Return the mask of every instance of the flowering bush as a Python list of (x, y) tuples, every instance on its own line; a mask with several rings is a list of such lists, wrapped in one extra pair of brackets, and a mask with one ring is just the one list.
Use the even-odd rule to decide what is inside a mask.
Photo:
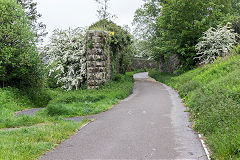
[(85, 37), (86, 33), (84, 29), (80, 28), (72, 29), (69, 28), (68, 30), (55, 30), (51, 38), (50, 44), (47, 45), (44, 50), (45, 52), (48, 63), (48, 66), (51, 68), (49, 72), (49, 77), (53, 72), (57, 81), (57, 83), (59, 83), (63, 84), (62, 88), (69, 90), (71, 90), (75, 87), (76, 90), (84, 83), (86, 75), (86, 70), (85, 43), (86, 45)]
[(238, 35), (235, 33), (233, 31), (229, 26), (231, 26), (228, 24), (222, 27), (218, 26), (218, 28), (216, 29), (211, 27), (211, 28), (206, 31), (201, 39), (201, 41), (196, 45), (197, 55), (198, 55), (197, 59), (199, 59), (201, 64), (213, 63), (215, 59), (216, 59), (219, 57), (223, 57), (229, 54), (234, 45), (235, 43), (236, 45), (236, 39)]

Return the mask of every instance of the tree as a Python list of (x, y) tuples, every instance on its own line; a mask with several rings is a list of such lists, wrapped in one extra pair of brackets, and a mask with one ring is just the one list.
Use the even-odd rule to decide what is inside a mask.
[(133, 23), (134, 27), (135, 25), (134, 34), (137, 39), (137, 44), (140, 48), (141, 46), (141, 52), (144, 52), (146, 56), (147, 55), (150, 56), (155, 52), (154, 47), (154, 39), (158, 36), (157, 23), (158, 18), (161, 14), (161, 2), (158, 0), (146, 0), (143, 6), (135, 11), (135, 12)]
[(31, 29), (30, 25), (31, 23), (27, 17), (21, 6), (18, 4), (16, 0), (1, 0), (0, 3), (0, 57), (0, 82), (3, 87), (8, 86), (17, 86), (21, 85), (30, 86), (37, 86), (41, 81), (42, 77), (41, 70), (42, 64), (38, 55), (36, 44), (36, 35)]
[(134, 19), (133, 21), (133, 25), (135, 25), (135, 29), (134, 32), (138, 39), (143, 39), (141, 40), (152, 38), (153, 35), (154, 37), (157, 31), (156, 23), (157, 25), (157, 20), (161, 13), (161, 2), (158, 1), (160, 0), (147, 0), (143, 6), (135, 11)]
[[(98, 14), (97, 15), (100, 21), (101, 20), (111, 21), (112, 19), (117, 17), (116, 15), (112, 14), (108, 11), (110, 7), (109, 8), (109, 4), (110, 0), (95, 0), (99, 5), (99, 9), (97, 11)], [(105, 29), (106, 25), (106, 24), (104, 24), (103, 26)]]
[(63, 84), (62, 88), (69, 90), (73, 90), (73, 86), (77, 90), (82, 86), (85, 81), (86, 77), (86, 60), (85, 53), (86, 55), (85, 48), (86, 43), (85, 38), (85, 30), (81, 29), (82, 28), (70, 29), (70, 28), (67, 30), (55, 30), (51, 38), (50, 44), (48, 44), (45, 48), (44, 52), (45, 56), (48, 60), (48, 65), (50, 68), (49, 75), (50, 77), (52, 73), (55, 73), (55, 78), (57, 79), (57, 83), (59, 83)]
[(17, 0), (18, 2), (19, 3), (20, 3), (24, 10), (28, 18), (31, 22), (31, 26), (33, 31), (37, 34), (38, 40), (40, 43), (43, 39), (42, 38), (47, 35), (46, 29), (46, 25), (41, 22), (38, 22), (38, 20), (42, 15), (37, 12), (37, 3), (32, 0)]
[(196, 63), (193, 58), (196, 56), (195, 47), (194, 47), (198, 40), (201, 36), (203, 31), (207, 30), (209, 27), (209, 21), (210, 23), (212, 18), (209, 12), (210, 5), (208, 2), (201, 0), (190, 1), (188, 0), (180, 0), (178, 1), (174, 0), (170, 0), (163, 4), (162, 13), (161, 17), (159, 17), (158, 26), (158, 31), (161, 35), (157, 39), (159, 46), (159, 50), (160, 54), (164, 55), (163, 58), (165, 62), (172, 54), (177, 54), (181, 62), (181, 68), (184, 70), (191, 69)]
[(192, 69), (198, 62), (196, 58), (196, 53), (195, 46), (198, 42), (203, 33), (211, 27), (216, 27), (224, 21), (229, 14), (233, 14), (234, 10), (231, 5), (235, 0), (231, 1), (225, 0), (221, 0), (221, 2), (217, 0), (212, 0), (208, 1), (202, 0), (197, 0), (193, 1), (187, 0), (170, 0), (163, 4), (162, 16), (159, 19), (158, 24), (159, 32), (161, 33), (161, 37), (159, 38), (160, 46), (161, 44), (160, 51), (165, 50), (166, 52), (175, 53), (178, 55), (181, 62), (180, 67), (183, 71), (184, 70)]
[[(140, 25), (146, 23), (152, 32), (150, 31), (149, 33), (144, 30), (141, 32), (144, 37), (149, 37), (144, 39), (145, 43), (145, 47), (151, 51), (151, 56), (156, 60), (161, 63), (166, 63), (172, 55), (177, 55), (180, 60), (179, 68), (181, 72), (187, 70), (194, 68), (198, 61), (195, 57), (196, 57), (196, 51), (195, 46), (198, 42), (203, 33), (211, 27), (215, 27), (220, 24), (225, 24), (230, 21), (231, 22), (235, 17), (239, 17), (239, 0), (208, 0), (210, 1), (202, 0), (170, 0), (166, 1), (162, 0), (147, 0), (141, 10), (140, 8), (136, 13), (135, 21)], [(156, 15), (156, 9), (153, 8), (157, 8), (159, 12), (158, 11)], [(148, 21), (152, 16), (153, 16), (152, 20)], [(148, 32), (149, 29), (146, 27)]]

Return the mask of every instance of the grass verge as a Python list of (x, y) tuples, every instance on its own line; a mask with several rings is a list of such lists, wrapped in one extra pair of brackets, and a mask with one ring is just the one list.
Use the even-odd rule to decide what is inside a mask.
[[(53, 149), (58, 144), (72, 135), (77, 132), (78, 129), (88, 121), (76, 122), (63, 120), (64, 117), (69, 117), (89, 115), (99, 113), (110, 109), (112, 106), (128, 96), (132, 93), (133, 85), (133, 72), (126, 75), (116, 75), (113, 81), (106, 83), (97, 90), (88, 90), (84, 89), (76, 91), (64, 91), (61, 89), (25, 89), (23, 90), (15, 88), (0, 88), (0, 159), (22, 159), (26, 160), (37, 159), (47, 151)], [(40, 107), (45, 107), (45, 109), (41, 111), (34, 116), (29, 116), (23, 115), (19, 116), (15, 116), (15, 112), (31, 108), (38, 108)]]
[(121, 75), (115, 76), (114, 80), (106, 83), (97, 90), (87, 90), (69, 91), (65, 91), (57, 89), (48, 91), (52, 99), (49, 103), (47, 107), (40, 113), (41, 115), (54, 116), (70, 117), (90, 115), (96, 114), (105, 111), (109, 109), (114, 105), (118, 103), (123, 99), (127, 97), (132, 93), (133, 87), (133, 80), (131, 72), (128, 76)]
[(60, 121), (60, 122), (52, 124), (27, 128), (22, 128), (14, 130), (5, 130), (7, 131), (0, 130), (0, 159), (7, 160), (15, 159), (22, 160), (30, 160), (37, 159), (47, 151), (51, 150), (54, 148), (65, 139), (77, 132), (83, 125), (87, 123), (87, 121), (83, 121), (78, 123), (67, 121)]
[(239, 55), (217, 60), (215, 63), (203, 66), (185, 73), (179, 76), (173, 76), (158, 72), (159, 71), (150, 71), (150, 76), (161, 82), (170, 86), (177, 90), (187, 106), (190, 108), (192, 115), (191, 119), (194, 121), (194, 129), (202, 133), (203, 133), (212, 152), (212, 159), (224, 159), (229, 160), (234, 159), (240, 159), (240, 56)]

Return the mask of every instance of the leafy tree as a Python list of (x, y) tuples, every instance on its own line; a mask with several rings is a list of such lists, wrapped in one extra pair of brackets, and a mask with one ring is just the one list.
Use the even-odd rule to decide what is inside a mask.
[[(146, 48), (150, 48), (151, 54), (155, 60), (159, 61), (160, 63), (164, 63), (168, 61), (169, 57), (174, 54), (177, 54), (181, 62), (179, 68), (183, 71), (193, 68), (198, 61), (198, 60), (193, 57), (196, 57), (196, 51), (195, 46), (198, 42), (203, 33), (211, 27), (215, 27), (220, 24), (225, 24), (232, 21), (236, 20), (236, 17), (239, 17), (239, 0), (211, 0), (207, 1), (203, 0), (167, 0), (169, 1), (160, 0), (152, 1), (148, 0), (142, 8), (136, 12), (136, 16), (135, 19), (138, 24), (146, 23), (148, 27), (153, 26), (153, 32), (149, 34), (150, 38), (144, 39), (146, 46)], [(151, 16), (154, 16), (150, 22), (142, 20)], [(156, 15), (156, 10), (152, 8), (150, 4), (154, 6), (159, 10), (158, 14)], [(147, 33), (147, 32), (143, 30), (143, 33)]]
[(51, 38), (51, 42), (45, 48), (45, 56), (48, 60), (48, 66), (50, 67), (49, 76), (54, 73), (56, 80), (57, 78), (57, 83), (61, 83), (63, 88), (67, 89), (68, 90), (72, 90), (74, 86), (77, 91), (81, 86), (82, 86), (85, 81), (86, 75), (86, 66), (85, 47), (86, 43), (85, 38), (85, 30), (84, 30), (80, 28), (75, 28), (77, 29), (59, 30), (55, 30)]
[[(194, 47), (198, 40), (201, 36), (203, 31), (207, 30), (209, 25), (208, 24), (210, 21), (211, 16), (209, 16), (209, 5), (208, 2), (201, 0), (192, 1), (188, 0), (180, 0), (178, 1), (174, 0), (170, 0), (163, 4), (162, 3), (163, 8), (162, 9), (162, 13), (158, 21), (158, 30), (161, 35), (157, 39), (159, 46), (159, 52), (163, 55), (164, 62), (172, 54), (177, 53), (181, 61), (182, 68), (187, 69), (191, 68), (195, 63), (193, 57), (195, 57), (195, 49)], [(208, 19), (206, 19), (208, 15)]]
[(27, 86), (36, 86), (40, 84), (42, 78), (41, 69), (42, 64), (39, 58), (36, 46), (36, 34), (32, 30), (30, 26), (31, 22), (28, 18), (21, 6), (18, 4), (16, 0), (1, 0), (0, 3), (0, 82), (4, 88), (4, 86), (17, 86), (21, 84)]
[(39, 41), (41, 42), (43, 37), (46, 36), (47, 32), (46, 31), (46, 25), (41, 22), (38, 22), (38, 20), (42, 15), (37, 12), (37, 3), (32, 0), (17, 0), (18, 2), (19, 3), (20, 3), (24, 10), (28, 18), (31, 22), (32, 29), (37, 35)]
[(161, 49), (171, 53), (177, 53), (181, 61), (181, 68), (185, 70), (193, 68), (197, 62), (194, 58), (196, 55), (195, 45), (197, 44), (199, 39), (205, 31), (211, 27), (215, 27), (223, 22), (228, 15), (234, 13), (232, 6), (233, 1), (223, 0), (220, 1), (216, 0), (204, 1), (206, 0), (197, 0), (193, 1), (187, 0), (170, 0), (163, 4), (162, 16), (159, 19), (159, 30), (162, 36), (159, 40), (162, 45)]
[(154, 42), (156, 38), (158, 35), (157, 25), (158, 17), (160, 16), (161, 12), (161, 2), (158, 0), (147, 0), (142, 7), (136, 10), (135, 13), (134, 17), (133, 24), (135, 26), (134, 33), (135, 37), (136, 35), (137, 40), (136, 42), (139, 49), (140, 49), (141, 55), (150, 56), (155, 52), (155, 46)]
[(156, 34), (157, 30), (157, 26), (156, 26), (159, 15), (160, 17), (161, 9), (161, 2), (158, 1), (160, 0), (147, 0), (143, 6), (135, 11), (134, 19), (133, 21), (133, 25), (135, 25), (135, 29), (134, 31), (136, 36), (140, 39), (150, 39)]

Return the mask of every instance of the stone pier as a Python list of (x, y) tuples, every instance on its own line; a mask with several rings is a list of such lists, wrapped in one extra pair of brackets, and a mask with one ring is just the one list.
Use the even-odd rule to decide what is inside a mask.
[(99, 88), (100, 85), (107, 81), (108, 77), (108, 68), (107, 70), (108, 64), (108, 53), (109, 47), (108, 43), (109, 37), (109, 33), (105, 31), (88, 31), (87, 34), (87, 52), (86, 56), (87, 60), (87, 85), (88, 89), (95, 89)]

